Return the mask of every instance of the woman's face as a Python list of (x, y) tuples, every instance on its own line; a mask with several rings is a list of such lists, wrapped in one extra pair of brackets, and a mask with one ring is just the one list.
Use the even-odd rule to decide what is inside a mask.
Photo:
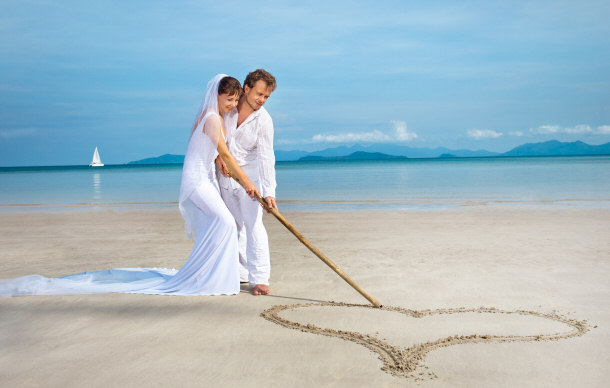
[(234, 109), (237, 105), (239, 99), (237, 94), (232, 95), (226, 94), (218, 94), (218, 106), (220, 114), (225, 114), (229, 112)]

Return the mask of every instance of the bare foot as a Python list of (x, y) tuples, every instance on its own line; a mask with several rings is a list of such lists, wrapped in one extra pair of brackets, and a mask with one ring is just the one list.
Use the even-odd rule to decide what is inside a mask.
[(270, 292), (270, 288), (266, 285), (262, 284), (256, 284), (252, 290), (253, 295), (265, 295), (269, 293)]

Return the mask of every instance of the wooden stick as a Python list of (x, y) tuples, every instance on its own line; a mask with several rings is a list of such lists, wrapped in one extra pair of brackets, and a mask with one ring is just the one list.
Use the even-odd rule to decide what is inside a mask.
[[(256, 198), (267, 211), (274, 215), (277, 220), (281, 223), (300, 241), (312, 252), (357, 291), (369, 301), (374, 306), (378, 308), (383, 306), (371, 295), (361, 287), (344, 272), (301, 234), (298, 230), (283, 217), (276, 208), (270, 208), (265, 201), (260, 195), (256, 195)], [(237, 178), (233, 177), (240, 185), (242, 184)]]

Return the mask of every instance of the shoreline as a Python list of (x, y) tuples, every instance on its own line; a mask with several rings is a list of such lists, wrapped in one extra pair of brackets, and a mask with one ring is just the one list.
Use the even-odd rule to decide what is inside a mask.
[[(610, 209), (610, 199), (604, 198), (566, 198), (562, 199), (526, 200), (475, 199), (459, 200), (417, 199), (408, 201), (402, 200), (277, 200), (280, 211), (293, 213), (308, 212), (335, 212), (386, 211), (410, 212), (429, 211), (447, 211), (476, 207), (492, 208), (497, 207), (517, 210), (522, 209), (535, 210), (539, 209), (560, 210), (573, 208), (578, 209), (595, 209), (606, 210)], [(0, 204), (0, 213), (19, 212), (92, 211), (109, 210), (157, 210), (178, 209), (178, 202), (165, 202), (151, 201), (153, 202), (83, 202), (50, 204), (38, 203), (22, 203)]]
[[(605, 307), (610, 301), (610, 245), (605, 231), (610, 229), (610, 210), (578, 207), (538, 207), (471, 206), (439, 211), (335, 211), (281, 212), (300, 232), (389, 310), (324, 305), (320, 303), (366, 304), (366, 300), (329, 269), (269, 214), (264, 217), (270, 240), (272, 263), (271, 296), (258, 297), (250, 295), (246, 286), (238, 296), (190, 297), (113, 294), (0, 298), (0, 373), (8, 386), (62, 385), (117, 386), (149, 385), (214, 386), (250, 384), (274, 386), (383, 386), (392, 387), (499, 386), (604, 387), (609, 377), (610, 313)], [(53, 277), (90, 270), (129, 267), (179, 268), (189, 255), (193, 243), (184, 236), (182, 220), (177, 208), (124, 210), (0, 212), (0, 279), (37, 273)], [(385, 362), (365, 344), (385, 342), (395, 351), (413, 349), (418, 344), (427, 345), (427, 353), (404, 353), (417, 355), (417, 373), (411, 377), (384, 372)], [(259, 317), (264, 311), (306, 304), (318, 304), (286, 311), (277, 316), (299, 325), (354, 332), (365, 337), (364, 344), (284, 327)], [(487, 314), (492, 308), (503, 312), (526, 311), (584, 323), (589, 331), (577, 336), (548, 341), (543, 337), (568, 331), (561, 323), (536, 316), (513, 314)], [(485, 336), (534, 337), (530, 342), (481, 342)]]

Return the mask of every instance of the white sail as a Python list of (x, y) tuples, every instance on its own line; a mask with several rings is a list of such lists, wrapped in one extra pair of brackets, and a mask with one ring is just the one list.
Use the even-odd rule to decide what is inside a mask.
[(91, 162), (89, 166), (95, 167), (99, 167), (104, 166), (103, 162), (102, 164), (99, 154), (97, 146), (94, 151), (93, 157)]

